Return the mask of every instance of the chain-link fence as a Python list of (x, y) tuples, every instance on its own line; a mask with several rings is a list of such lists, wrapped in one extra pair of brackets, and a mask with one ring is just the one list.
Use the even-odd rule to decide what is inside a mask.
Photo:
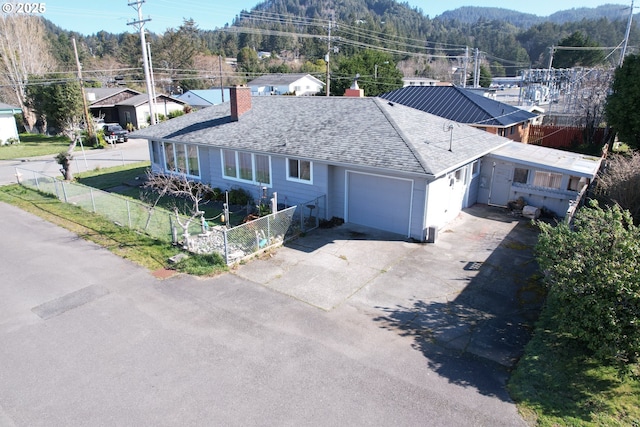
[[(260, 251), (279, 245), (303, 232), (307, 232), (319, 227), (320, 221), (326, 214), (326, 196), (321, 196), (308, 202), (287, 208), (232, 228), (227, 228), (222, 226), (202, 227), (200, 221), (192, 221), (189, 230), (189, 235), (183, 243), (187, 250), (196, 253), (220, 253), (229, 265), (240, 261)], [(183, 232), (175, 221), (175, 214), (167, 210), (149, 205), (115, 194), (103, 191), (77, 183), (63, 181), (31, 170), (16, 168), (16, 175), (23, 186), (54, 195), (61, 201), (78, 206), (87, 211), (101, 215), (120, 225), (144, 232), (156, 238), (169, 242), (177, 243)], [(184, 224), (186, 218), (180, 218)]]
[(110, 193), (77, 183), (63, 181), (31, 170), (16, 168), (16, 174), (19, 178), (19, 183), (23, 186), (54, 195), (63, 202), (75, 205), (87, 211), (101, 215), (120, 225), (144, 232), (155, 238), (169, 242), (172, 242), (172, 227), (173, 215), (170, 211), (138, 202), (116, 194)]
[(190, 237), (187, 246), (188, 250), (198, 253), (208, 253), (217, 252), (223, 255), (227, 264), (232, 264), (240, 261), (256, 253), (281, 244), (287, 240), (296, 236), (303, 232), (307, 232), (319, 227), (319, 218), (324, 217), (325, 205), (325, 197), (321, 196), (309, 202), (290, 207), (231, 228), (219, 227), (213, 227), (205, 233), (195, 235)]

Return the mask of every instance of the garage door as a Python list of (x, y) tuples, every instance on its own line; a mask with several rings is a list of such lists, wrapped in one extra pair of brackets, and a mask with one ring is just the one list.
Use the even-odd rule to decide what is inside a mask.
[(347, 172), (347, 221), (353, 223), (393, 232), (408, 236), (411, 213), (412, 181), (402, 179), (351, 172)]

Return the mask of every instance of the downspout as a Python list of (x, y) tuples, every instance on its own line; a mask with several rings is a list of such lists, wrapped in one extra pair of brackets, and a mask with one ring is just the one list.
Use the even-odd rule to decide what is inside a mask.
[(492, 188), (493, 184), (494, 176), (495, 172), (496, 162), (494, 161), (492, 166), (492, 170), (490, 183), (489, 188), (489, 192), (487, 204), (490, 205), (491, 205)]

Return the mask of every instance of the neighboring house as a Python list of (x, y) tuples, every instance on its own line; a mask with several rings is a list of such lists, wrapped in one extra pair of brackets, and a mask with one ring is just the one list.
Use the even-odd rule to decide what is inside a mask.
[(467, 124), (488, 132), (520, 142), (527, 142), (530, 124), (537, 119), (538, 115), (507, 104), (502, 103), (460, 87), (450, 86), (409, 86), (383, 94), (381, 98), (439, 116), (454, 122)]
[(213, 89), (201, 90), (190, 90), (178, 96), (173, 97), (179, 100), (185, 102), (195, 110), (219, 104), (226, 101), (229, 102), (229, 89), (227, 88), (219, 89), (221, 88), (211, 88)]
[(258, 199), (266, 192), (278, 192), (278, 200), (288, 205), (304, 203), (319, 197), (326, 197), (325, 209), (317, 213), (324, 219), (337, 217), (349, 222), (389, 231), (419, 240), (429, 240), (464, 208), (479, 202), (502, 206), (522, 196), (527, 204), (549, 209), (562, 218), (598, 171), (601, 159), (517, 142), (380, 98), (348, 97), (251, 97), (248, 87), (231, 88), (231, 102), (207, 108), (136, 132), (131, 136), (148, 139), (152, 169), (171, 173), (182, 172), (189, 177), (223, 189), (244, 188)]
[(309, 74), (297, 74), (292, 73), (288, 74), (269, 74), (261, 76), (249, 82), (247, 85), (251, 90), (252, 96), (293, 94), (297, 96), (304, 96), (319, 94), (325, 84), (323, 82)]
[(120, 112), (117, 104), (135, 96), (140, 95), (140, 92), (127, 88), (85, 88), (85, 96), (88, 103), (88, 107), (92, 115), (96, 118), (101, 119), (106, 123), (118, 123), (126, 128), (126, 122)]
[(507, 139), (463, 125), (450, 129), (450, 121), (421, 111), (375, 98), (321, 97), (252, 97), (248, 88), (231, 88), (231, 103), (214, 106), (135, 132), (132, 137), (148, 139), (153, 171), (181, 171), (189, 177), (223, 189), (243, 187), (259, 198), (264, 186), (269, 193), (278, 192), (278, 200), (288, 205), (303, 203), (322, 196), (326, 196), (326, 209), (318, 213), (325, 219), (339, 217), (346, 221), (393, 232), (424, 241), (427, 231), (442, 227), (457, 216), (462, 208), (476, 204), (479, 185), (480, 159), (490, 152), (509, 143)]
[(527, 205), (544, 207), (562, 217), (571, 209), (575, 208), (575, 202), (595, 177), (600, 167), (602, 158), (564, 151), (535, 145), (512, 143), (494, 150), (483, 159), (480, 175), (480, 181), (477, 202), (500, 206), (507, 206), (508, 202), (522, 197)]
[(438, 85), (441, 81), (423, 77), (405, 77), (402, 79), (403, 83), (403, 87), (412, 86), (434, 86)]
[[(149, 125), (149, 99), (147, 94), (140, 94), (129, 98), (116, 104), (119, 115), (119, 120), (114, 123), (120, 123), (125, 128), (131, 123), (134, 128), (141, 128)], [(178, 110), (182, 111), (187, 103), (183, 101), (162, 94), (156, 96), (154, 104), (156, 113), (167, 117), (170, 113)]]
[(19, 143), (19, 135), (14, 115), (22, 112), (21, 108), (2, 103), (0, 103), (0, 145), (8, 144), (12, 139)]

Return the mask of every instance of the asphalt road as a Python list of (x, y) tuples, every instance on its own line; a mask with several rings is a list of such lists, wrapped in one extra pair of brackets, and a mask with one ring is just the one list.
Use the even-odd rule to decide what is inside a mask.
[[(146, 161), (150, 160), (147, 141), (140, 139), (131, 139), (127, 142), (113, 145), (101, 150), (88, 150), (75, 152), (73, 156), (72, 167), (73, 174), (97, 168), (105, 168), (130, 163)], [(22, 174), (26, 170), (34, 171), (53, 176), (60, 176), (60, 167), (54, 159), (55, 155), (49, 155), (36, 158), (30, 158), (10, 160), (0, 160), (0, 185), (4, 185), (16, 183), (16, 168), (20, 169)]]
[[(326, 311), (233, 273), (203, 280), (183, 275), (159, 281), (147, 271), (34, 216), (0, 202), (0, 250), (0, 426), (162, 425), (271, 425), (518, 426), (525, 425), (503, 387), (506, 370), (487, 359), (436, 346), (425, 342), (418, 348), (416, 338), (380, 324), (363, 308), (363, 293), (356, 304), (343, 304), (339, 309)], [(391, 271), (401, 276), (401, 269)]]

